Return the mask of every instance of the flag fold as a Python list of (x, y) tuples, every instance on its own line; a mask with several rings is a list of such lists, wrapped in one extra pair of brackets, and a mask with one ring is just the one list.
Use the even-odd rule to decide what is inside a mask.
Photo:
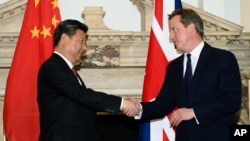
[(39, 134), (40, 130), (39, 123), (39, 114), (37, 102), (37, 78), (38, 70), (40, 66), (51, 54), (53, 50), (53, 34), (54, 30), (57, 25), (61, 20), (58, 2), (57, 0), (28, 0), (27, 3), (22, 25), (17, 44), (12, 61), (7, 79), (6, 86), (4, 104), (3, 115), (4, 133), (8, 141), (37, 141)]

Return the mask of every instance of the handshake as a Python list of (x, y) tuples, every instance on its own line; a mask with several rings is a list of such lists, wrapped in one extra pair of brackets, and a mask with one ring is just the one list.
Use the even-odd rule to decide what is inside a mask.
[(123, 113), (129, 117), (133, 117), (137, 116), (141, 113), (142, 109), (142, 108), (139, 102), (136, 100), (130, 97), (127, 97), (123, 98), (123, 104), (121, 110)]

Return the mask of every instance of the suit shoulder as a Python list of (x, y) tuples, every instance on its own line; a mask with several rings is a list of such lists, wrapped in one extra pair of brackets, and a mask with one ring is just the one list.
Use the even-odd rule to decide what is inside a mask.
[(168, 65), (171, 65), (169, 66), (174, 65), (180, 63), (182, 63), (184, 58), (184, 55), (180, 55), (180, 56), (171, 61), (170, 61)]
[(228, 50), (218, 48), (214, 47), (212, 47), (212, 52), (217, 55), (223, 57), (223, 56), (226, 57), (231, 57), (235, 58), (235, 57), (234, 53)]
[(182, 66), (183, 62), (184, 55), (182, 55), (176, 58), (170, 62), (168, 64), (166, 69), (169, 70), (173, 70), (173, 71), (180, 68), (178, 67), (181, 66)]

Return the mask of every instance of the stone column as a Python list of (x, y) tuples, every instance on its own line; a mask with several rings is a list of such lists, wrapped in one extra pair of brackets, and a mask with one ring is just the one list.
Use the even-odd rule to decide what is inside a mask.
[(141, 31), (150, 31), (152, 22), (153, 11), (154, 7), (153, 8), (154, 2), (154, 0), (130, 0), (133, 4), (137, 6), (137, 8), (141, 14)]
[(82, 13), (82, 16), (84, 20), (84, 23), (87, 24), (90, 30), (109, 30), (111, 29), (107, 27), (104, 23), (103, 18), (105, 14), (105, 11), (103, 11), (103, 7), (85, 7)]

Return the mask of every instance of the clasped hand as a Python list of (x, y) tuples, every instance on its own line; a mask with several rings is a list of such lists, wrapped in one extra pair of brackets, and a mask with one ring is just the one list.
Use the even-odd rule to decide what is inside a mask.
[(126, 115), (130, 117), (133, 117), (139, 114), (140, 111), (142, 110), (140, 105), (139, 102), (134, 99), (130, 97), (127, 97), (123, 98), (123, 103), (121, 111)]

